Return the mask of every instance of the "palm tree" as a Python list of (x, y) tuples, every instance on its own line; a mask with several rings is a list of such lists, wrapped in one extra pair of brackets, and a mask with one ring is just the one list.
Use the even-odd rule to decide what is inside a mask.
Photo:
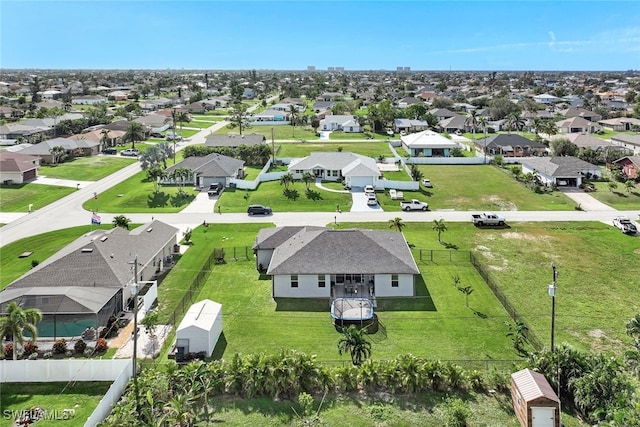
[(55, 165), (59, 163), (60, 159), (65, 152), (65, 151), (64, 147), (60, 146), (53, 146), (49, 151), (52, 157), (52, 164)]
[(101, 141), (100, 139), (102, 149), (104, 149), (110, 146), (111, 139), (109, 136), (109, 130), (107, 129), (103, 129), (101, 132)]
[(293, 181), (294, 180), (293, 175), (289, 172), (281, 177), (280, 182), (280, 184), (284, 186), (285, 187), (285, 191), (288, 191), (289, 187), (289, 186)]
[(178, 186), (178, 191), (181, 195), (183, 192), (183, 188), (185, 184), (187, 179), (191, 176), (192, 172), (190, 168), (175, 168), (170, 174), (170, 176)]
[(309, 172), (305, 172), (302, 177), (302, 180), (305, 184), (307, 192), (308, 191), (310, 186), (310, 183), (315, 181), (315, 175)]
[(152, 167), (151, 167), (146, 170), (146, 177), (154, 183), (154, 193), (157, 194), (159, 190), (159, 184), (158, 180), (164, 176), (164, 172), (162, 168), (160, 166), (156, 165)]
[(141, 141), (145, 139), (145, 130), (142, 124), (137, 122), (132, 121), (127, 125), (125, 133), (122, 138), (123, 142), (127, 143), (131, 142), (131, 148), (135, 150), (135, 142)]
[(411, 176), (414, 182), (415, 181), (420, 181), (424, 176), (424, 174), (420, 170), (416, 164), (412, 164), (410, 170)]
[(406, 225), (402, 220), (400, 217), (396, 217), (396, 218), (389, 220), (389, 228), (393, 228), (397, 229), (398, 232), (402, 232), (402, 230)]
[(628, 321), (627, 322), (625, 326), (627, 335), (631, 337), (636, 339), (640, 338), (640, 314), (636, 314), (635, 316)]
[(525, 122), (523, 118), (516, 113), (512, 113), (507, 116), (506, 121), (507, 128), (508, 128), (510, 132), (511, 130), (520, 131), (523, 129)]
[(434, 230), (438, 233), (438, 242), (441, 242), (441, 233), (447, 231), (447, 227), (443, 218), (439, 219), (441, 220), (433, 220), (434, 224), (432, 228)]
[(477, 110), (474, 109), (469, 112), (469, 116), (467, 117), (465, 121), (465, 125), (470, 126), (472, 130), (472, 139), (475, 147), (475, 140), (476, 128), (478, 127), (479, 123), (479, 117)]
[(357, 366), (361, 365), (364, 360), (368, 359), (371, 355), (371, 343), (365, 338), (364, 329), (357, 329), (354, 325), (350, 325), (347, 329), (343, 330), (343, 336), (338, 343), (339, 354), (341, 355), (348, 352), (351, 357), (353, 365)]
[(524, 322), (517, 320), (512, 324), (506, 321), (505, 324), (509, 330), (506, 335), (508, 337), (512, 340), (514, 348), (520, 357), (524, 357), (528, 356), (529, 352), (524, 348), (525, 344), (529, 344), (528, 335), (528, 328)]
[(295, 128), (298, 118), (299, 113), (296, 106), (293, 104), (289, 105), (290, 122), (292, 126), (292, 137), (295, 137)]
[(36, 324), (43, 320), (43, 316), (40, 310), (35, 308), (24, 309), (14, 302), (10, 302), (7, 307), (8, 315), (0, 318), (0, 343), (3, 337), (11, 336), (13, 347), (13, 360), (17, 360), (17, 344), (23, 345), (24, 341), (24, 331), (26, 330), (31, 337), (31, 341), (34, 342), (37, 340), (38, 332)]
[(118, 215), (113, 218), (112, 223), (114, 228), (117, 227), (123, 228), (128, 230), (131, 222), (131, 219), (128, 218), (123, 215)]
[[(180, 135), (182, 138), (183, 128), (183, 123), (185, 122), (189, 123), (191, 120), (191, 116), (185, 111), (179, 111), (175, 116), (175, 120), (177, 120), (180, 124)], [(174, 135), (175, 133), (175, 127), (174, 129)]]

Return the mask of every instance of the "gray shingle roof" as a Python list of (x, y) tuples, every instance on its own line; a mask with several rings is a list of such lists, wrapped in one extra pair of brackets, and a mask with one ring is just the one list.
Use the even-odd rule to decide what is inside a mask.
[(216, 153), (213, 153), (203, 157), (192, 156), (187, 158), (180, 162), (166, 169), (166, 172), (169, 173), (175, 169), (180, 168), (187, 168), (192, 170), (196, 175), (200, 175), (204, 177), (232, 177), (244, 165), (244, 161)]
[(544, 148), (544, 145), (536, 141), (528, 139), (518, 134), (498, 134), (490, 137), (478, 139), (475, 141), (481, 146), (485, 146), (485, 142), (487, 147), (496, 146), (502, 146), (500, 147), (508, 146), (512, 147), (519, 146), (523, 147), (526, 146), (533, 148)]
[(357, 154), (348, 152), (312, 152), (309, 156), (301, 159), (296, 159), (292, 160), (289, 166), (289, 170), (310, 170), (319, 167), (326, 170), (341, 170), (355, 166), (360, 165), (364, 166), (369, 172), (365, 176), (380, 176), (375, 159)]
[(581, 176), (583, 171), (597, 169), (597, 166), (591, 164), (576, 157), (568, 156), (557, 156), (555, 157), (547, 157), (529, 158), (523, 159), (522, 164), (532, 169), (534, 169), (547, 176), (554, 177), (577, 177)]
[(160, 249), (167, 245), (177, 235), (178, 229), (165, 223), (156, 220), (130, 231), (119, 228), (108, 230), (96, 230), (83, 236), (70, 244), (10, 284), (7, 288), (50, 287), (70, 286), (81, 287), (121, 287), (129, 282), (132, 277), (132, 267), (129, 263), (137, 254), (139, 264), (146, 265), (154, 258)]
[(267, 274), (273, 275), (286, 274), (319, 274), (340, 273), (363, 274), (420, 274), (404, 236), (400, 233), (389, 231), (351, 229), (347, 230), (320, 229), (303, 229), (275, 248)]

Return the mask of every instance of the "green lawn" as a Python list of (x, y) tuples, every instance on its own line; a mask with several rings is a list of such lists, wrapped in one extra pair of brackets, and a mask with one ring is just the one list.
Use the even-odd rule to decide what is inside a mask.
[[(90, 219), (88, 215), (86, 225), (69, 228), (41, 234), (16, 241), (2, 247), (0, 254), (0, 290), (19, 277), (31, 269), (31, 264), (33, 260), (42, 262), (55, 253), (85, 233), (97, 228), (108, 229), (112, 228), (112, 224), (104, 224), (100, 226), (92, 226), (88, 223)], [(25, 252), (33, 252), (30, 256), (23, 258), (19, 258), (19, 255)]]
[(289, 158), (292, 157), (305, 157), (314, 152), (329, 152), (338, 151), (339, 147), (345, 152), (351, 152), (371, 157), (376, 159), (380, 156), (390, 157), (392, 154), (389, 148), (388, 143), (376, 141), (364, 142), (345, 142), (313, 141), (315, 142), (295, 143), (286, 143), (276, 144), (277, 153), (277, 157)]
[[(58, 419), (45, 419), (37, 422), (37, 427), (81, 427), (94, 410), (112, 383), (102, 382), (75, 382), (71, 381), (56, 383), (16, 383), (0, 385), (0, 406), (3, 411), (23, 411), (36, 406), (51, 412), (50, 417), (58, 415)], [(61, 419), (63, 409), (72, 408), (76, 411), (74, 417), (67, 420)], [(3, 415), (0, 419), (0, 427), (13, 427), (13, 420)]]
[[(428, 202), (431, 210), (445, 209), (466, 210), (491, 210), (495, 211), (522, 210), (526, 211), (535, 210), (573, 210), (576, 204), (563, 194), (559, 192), (537, 194), (514, 179), (510, 173), (492, 166), (486, 165), (465, 166), (461, 165), (420, 165), (419, 169), (425, 177), (431, 179), (434, 188), (421, 188), (420, 193), (404, 191), (405, 199), (417, 198)], [(399, 205), (394, 201), (389, 205), (391, 201), (383, 197), (381, 202), (384, 209)]]
[[(267, 126), (251, 125), (251, 126), (243, 128), (243, 134), (251, 134), (253, 133), (263, 135), (271, 142), (272, 136), (272, 129), (273, 131), (273, 136), (275, 140), (318, 140), (318, 137), (311, 127), (307, 126), (295, 126), (295, 133), (293, 127), (288, 125), (271, 126)], [(215, 134), (240, 134), (239, 129), (235, 127), (226, 126), (215, 132)]]
[[(181, 123), (185, 129), (186, 128), (198, 128), (203, 129), (207, 128), (216, 124), (216, 122), (214, 121), (201, 121), (191, 120), (193, 121)], [(178, 126), (178, 133), (180, 133), (180, 126)]]
[(405, 170), (401, 169), (402, 170), (394, 171), (387, 171), (383, 172), (383, 177), (388, 180), (397, 181), (412, 181), (412, 179), (407, 173)]
[(252, 166), (246, 166), (244, 167), (245, 175), (244, 179), (247, 180), (254, 180), (258, 175), (262, 169), (264, 167)]
[(29, 204), (33, 204), (32, 209), (37, 210), (66, 196), (76, 191), (76, 188), (46, 185), (33, 183), (25, 184), (0, 185), (0, 211), (5, 212), (28, 212)]
[[(361, 132), (355, 133), (346, 132), (339, 131), (334, 131), (329, 134), (329, 140), (368, 140), (368, 136)], [(373, 133), (373, 140), (381, 140), (385, 141), (390, 139), (390, 135), (383, 134)]]
[(70, 162), (66, 162), (55, 166), (44, 165), (40, 167), (39, 174), (46, 177), (64, 179), (84, 181), (97, 181), (135, 162), (135, 158), (119, 156), (93, 156), (77, 158)]
[(635, 189), (631, 191), (627, 191), (623, 183), (617, 183), (618, 187), (612, 191), (609, 188), (609, 182), (592, 182), (596, 189), (597, 190), (588, 194), (606, 204), (618, 210), (640, 210), (640, 185), (636, 184)]
[(347, 193), (336, 193), (323, 190), (312, 184), (310, 188), (311, 194), (306, 194), (305, 184), (299, 181), (289, 185), (290, 196), (284, 196), (284, 187), (277, 181), (261, 183), (255, 191), (227, 189), (223, 192), (216, 204), (216, 209), (220, 208), (222, 212), (246, 212), (248, 205), (259, 204), (269, 206), (276, 212), (331, 212), (336, 210), (336, 206), (340, 205), (341, 210), (349, 210), (352, 203), (351, 195)]
[(180, 196), (177, 186), (161, 186), (158, 193), (154, 193), (154, 184), (146, 178), (145, 172), (141, 171), (130, 178), (99, 194), (98, 199), (91, 198), (83, 204), (83, 208), (91, 211), (121, 213), (152, 212), (163, 213), (171, 213), (178, 212), (188, 205), (198, 193), (193, 187), (188, 185), (184, 187), (184, 194)]

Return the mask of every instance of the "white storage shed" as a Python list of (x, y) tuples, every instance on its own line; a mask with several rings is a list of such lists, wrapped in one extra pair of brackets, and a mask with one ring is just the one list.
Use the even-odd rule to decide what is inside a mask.
[(191, 353), (205, 352), (206, 356), (210, 357), (222, 331), (222, 304), (206, 299), (194, 304), (190, 307), (177, 329), (176, 344), (176, 359), (180, 356), (184, 356)]

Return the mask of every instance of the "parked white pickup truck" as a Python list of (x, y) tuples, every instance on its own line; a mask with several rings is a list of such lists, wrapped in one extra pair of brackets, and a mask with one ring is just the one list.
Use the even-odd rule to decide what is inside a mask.
[(418, 210), (427, 211), (428, 209), (428, 204), (415, 199), (413, 199), (409, 201), (404, 201), (400, 202), (400, 206), (403, 211)]
[(627, 234), (637, 234), (637, 228), (633, 222), (627, 217), (623, 216), (618, 216), (613, 219), (613, 225), (619, 229), (622, 233)]
[(472, 220), (475, 225), (479, 226), (490, 225), (494, 225), (503, 226), (506, 222), (504, 217), (501, 216), (494, 213), (488, 212), (477, 214), (472, 214)]

